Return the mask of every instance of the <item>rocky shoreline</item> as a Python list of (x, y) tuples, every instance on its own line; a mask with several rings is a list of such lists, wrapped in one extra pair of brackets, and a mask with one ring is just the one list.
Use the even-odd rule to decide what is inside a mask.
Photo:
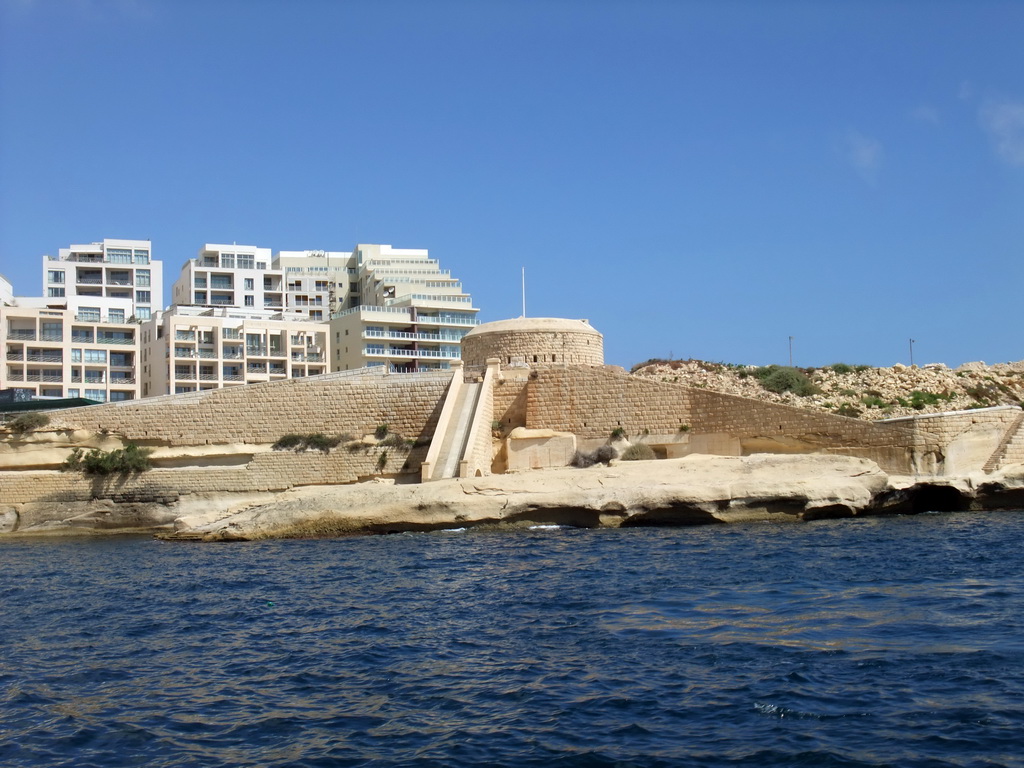
[(562, 468), (420, 484), (398, 484), (385, 480), (335, 486), (305, 486), (278, 493), (197, 497), (171, 504), (118, 504), (108, 501), (52, 508), (49, 514), (39, 510), (9, 535), (64, 535), (110, 533), (152, 533), (171, 541), (245, 541), (276, 538), (307, 538), (483, 527), (499, 528), (541, 525), (592, 527), (682, 526), (752, 522), (795, 522), (846, 517), (910, 514), (928, 511), (974, 511), (1024, 508), (1024, 465), (1015, 465), (997, 474), (947, 478), (889, 476), (868, 460), (841, 456), (761, 454), (747, 457), (693, 456), (670, 460), (621, 462), (584, 469)]

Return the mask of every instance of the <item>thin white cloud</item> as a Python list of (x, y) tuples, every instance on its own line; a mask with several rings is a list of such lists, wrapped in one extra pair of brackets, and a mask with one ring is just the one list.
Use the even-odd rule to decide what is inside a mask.
[(941, 122), (938, 110), (929, 105), (923, 104), (912, 109), (910, 113), (911, 117), (919, 121), (937, 125)]
[(883, 157), (883, 148), (881, 142), (856, 131), (851, 131), (846, 137), (846, 158), (853, 168), (864, 181), (870, 184), (876, 183), (881, 168)]
[(974, 89), (972, 84), (969, 81), (965, 80), (960, 83), (958, 90), (957, 97), (961, 100), (966, 101), (971, 99), (974, 94)]
[(1024, 166), (1024, 102), (1005, 101), (991, 102), (982, 107), (979, 113), (981, 124), (989, 136), (997, 155), (1008, 164), (1016, 166)]

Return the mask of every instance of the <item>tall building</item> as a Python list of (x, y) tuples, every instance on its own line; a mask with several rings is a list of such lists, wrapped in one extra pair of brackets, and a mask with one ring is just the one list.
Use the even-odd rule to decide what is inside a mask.
[(0, 291), (0, 330), (5, 356), (0, 372), (0, 389), (13, 388), (26, 389), (38, 397), (84, 397), (99, 401), (115, 401), (139, 398), (140, 390), (138, 372), (139, 322), (150, 317), (162, 304), (162, 263), (152, 257), (151, 242), (144, 240), (105, 239), (101, 242), (74, 245), (60, 249), (58, 257), (42, 256), (42, 283), (45, 296), (37, 297), (16, 297), (8, 282)]
[(328, 329), (321, 317), (312, 317), (307, 308), (292, 308), (287, 300), (283, 271), (274, 265), (270, 249), (246, 245), (206, 244), (196, 258), (186, 261), (172, 288), (172, 305), (142, 326), (142, 396), (169, 394), (320, 374), (328, 371)]
[(395, 249), (388, 245), (361, 244), (354, 250), (348, 266), (351, 270), (347, 306), (333, 313), (330, 321), (331, 369), (337, 371), (369, 366), (388, 366), (391, 371), (408, 372), (449, 367), (454, 360), (461, 359), (461, 338), (478, 323), (471, 296), (463, 291), (462, 284), (430, 257), (426, 249)]
[(136, 369), (139, 346), (138, 324), (127, 320), (132, 311), (130, 299), (97, 297), (51, 299), (14, 297), (12, 302), (0, 306), (0, 327), (3, 337), (5, 360), (0, 372), (0, 389), (15, 388), (31, 390), (34, 396), (59, 398), (84, 397), (101, 402), (136, 399), (140, 396)]
[(313, 320), (328, 320), (331, 315), (344, 308), (351, 306), (354, 300), (357, 305), (359, 296), (358, 272), (353, 253), (318, 250), (302, 251), (279, 251), (274, 261), (274, 267), (283, 271), (285, 280), (287, 309), (306, 315)]
[(100, 242), (78, 245), (60, 249), (57, 258), (47, 255), (42, 257), (42, 276), (46, 299), (81, 298), (113, 298), (130, 300), (130, 311), (125, 319), (145, 320), (162, 307), (163, 295), (162, 263), (152, 257), (151, 243), (147, 240), (104, 239)]
[(172, 306), (167, 311), (159, 313), (142, 326), (142, 396), (179, 393), (259, 382), (317, 375), (328, 372), (327, 361), (328, 329), (325, 324), (297, 318), (287, 318), (279, 312), (233, 307)]

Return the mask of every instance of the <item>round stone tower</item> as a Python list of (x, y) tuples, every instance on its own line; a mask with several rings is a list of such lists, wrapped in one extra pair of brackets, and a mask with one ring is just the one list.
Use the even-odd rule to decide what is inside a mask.
[(568, 365), (600, 366), (604, 364), (603, 349), (603, 336), (585, 320), (521, 317), (481, 324), (469, 332), (462, 340), (462, 358), (466, 366), (483, 366), (488, 358), (498, 358), (503, 366), (522, 364), (532, 367), (562, 367)]

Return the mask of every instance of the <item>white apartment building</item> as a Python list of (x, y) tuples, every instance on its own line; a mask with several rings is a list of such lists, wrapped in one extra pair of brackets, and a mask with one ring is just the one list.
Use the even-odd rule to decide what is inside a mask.
[(142, 326), (142, 397), (179, 393), (259, 382), (318, 375), (327, 372), (328, 327), (324, 324), (299, 318), (286, 318), (282, 313), (238, 307), (171, 306), (167, 311), (159, 313)]
[(388, 245), (360, 244), (353, 252), (349, 267), (355, 268), (354, 279), (349, 289), (348, 307), (335, 312), (330, 320), (331, 369), (337, 371), (369, 366), (388, 366), (392, 371), (407, 372), (449, 367), (452, 361), (461, 359), (461, 338), (478, 323), (471, 296), (463, 291), (461, 282), (439, 267), (437, 260), (430, 258), (426, 249), (396, 249)]
[(15, 388), (30, 389), (35, 396), (61, 398), (83, 397), (102, 402), (137, 399), (140, 391), (136, 370), (139, 347), (139, 325), (127, 319), (133, 312), (131, 299), (88, 296), (57, 299), (11, 297), (0, 306), (0, 329), (5, 356), (0, 372), (0, 389)]
[(46, 299), (58, 300), (66, 298), (111, 299), (127, 299), (130, 307), (125, 319), (145, 320), (162, 307), (163, 297), (162, 262), (152, 258), (151, 242), (147, 240), (105, 239), (96, 243), (75, 245), (60, 249), (58, 258), (47, 255), (42, 257), (42, 278)]
[(328, 320), (332, 314), (359, 302), (358, 268), (354, 253), (310, 250), (306, 251), (279, 251), (272, 266), (284, 273), (286, 294), (285, 298), (287, 310), (305, 315), (313, 320)]
[(216, 308), (237, 307), (253, 310), (267, 310), (283, 312), (285, 307), (282, 271), (272, 268), (271, 249), (241, 245), (206, 244), (196, 258), (186, 261), (177, 280), (172, 287), (172, 305), (210, 307)]

